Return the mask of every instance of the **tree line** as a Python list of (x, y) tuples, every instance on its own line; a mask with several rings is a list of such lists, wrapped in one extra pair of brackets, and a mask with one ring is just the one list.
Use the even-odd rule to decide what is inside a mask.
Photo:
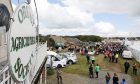
[[(103, 38), (99, 36), (91, 35), (79, 35), (75, 36), (61, 36), (64, 38), (68, 37), (75, 38), (76, 38), (83, 42), (99, 42), (103, 40)], [(55, 45), (55, 41), (51, 38), (50, 39), (50, 35), (44, 36), (40, 34), (39, 35), (39, 42), (46, 42), (47, 40), (48, 46), (54, 46)]]
[(91, 35), (79, 35), (75, 36), (67, 36), (69, 37), (76, 38), (80, 40), (80, 41), (87, 42), (99, 42), (103, 40), (103, 38), (99, 36)]

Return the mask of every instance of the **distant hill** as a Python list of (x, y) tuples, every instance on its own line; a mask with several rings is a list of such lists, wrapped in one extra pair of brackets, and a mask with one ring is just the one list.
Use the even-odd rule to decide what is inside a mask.
[(64, 36), (62, 37), (67, 37), (76, 38), (84, 42), (89, 42), (91, 41), (95, 42), (99, 42), (103, 40), (103, 38), (99, 36), (91, 35), (79, 35), (75, 36)]

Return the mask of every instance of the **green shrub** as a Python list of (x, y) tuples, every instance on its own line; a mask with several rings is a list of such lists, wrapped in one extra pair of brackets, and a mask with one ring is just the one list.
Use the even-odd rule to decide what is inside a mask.
[(48, 68), (47, 71), (47, 75), (49, 75), (50, 76), (55, 74), (55, 70), (52, 68)]

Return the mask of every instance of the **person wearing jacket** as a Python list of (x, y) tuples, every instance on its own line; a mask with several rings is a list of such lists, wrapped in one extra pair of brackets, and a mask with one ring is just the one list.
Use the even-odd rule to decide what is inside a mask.
[(90, 78), (94, 78), (93, 70), (93, 66), (91, 62), (89, 65), (89, 76)]
[(109, 73), (107, 71), (107, 75), (105, 76), (106, 82), (106, 84), (109, 84), (110, 78), (111, 78)]
[(95, 62), (95, 59), (93, 55), (91, 58), (92, 64), (96, 63)]
[(136, 75), (137, 75), (137, 66), (135, 62), (132, 67), (133, 67), (133, 74)]
[(126, 84), (126, 82), (124, 78), (123, 78), (121, 82), (119, 83), (122, 84)]
[(113, 61), (112, 60), (112, 52), (110, 52), (109, 57), (109, 62)]
[(57, 80), (58, 84), (63, 84), (62, 79), (62, 72), (60, 68), (57, 68)]
[(100, 70), (100, 66), (98, 64), (95, 66), (96, 78), (98, 78), (98, 74)]
[(114, 73), (113, 80), (113, 84), (118, 84), (119, 79), (116, 73)]
[(115, 58), (115, 62), (118, 63), (118, 59), (119, 55), (120, 54), (116, 53)]
[(130, 66), (129, 62), (127, 60), (124, 64), (125, 72), (126, 75)]

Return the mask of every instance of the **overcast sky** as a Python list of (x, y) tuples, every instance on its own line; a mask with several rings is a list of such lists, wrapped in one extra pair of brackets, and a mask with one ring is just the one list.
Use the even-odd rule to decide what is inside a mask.
[[(40, 33), (44, 35), (52, 34), (59, 35), (91, 35), (110, 36), (140, 36), (140, 0), (36, 0), (38, 9), (40, 26)], [(13, 0), (12, 3), (14, 7), (14, 9), (17, 4), (18, 0)], [(34, 4), (33, 0), (30, 1), (32, 1), (31, 5), (32, 6), (34, 11)], [(21, 2), (26, 0), (19, 0)]]

